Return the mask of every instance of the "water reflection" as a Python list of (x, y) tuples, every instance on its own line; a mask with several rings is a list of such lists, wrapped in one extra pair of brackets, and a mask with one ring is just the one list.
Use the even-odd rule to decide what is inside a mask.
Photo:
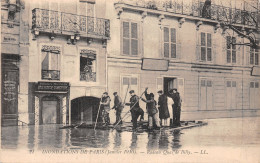
[(177, 130), (172, 133), (173, 134), (172, 145), (172, 149), (177, 149), (181, 147), (182, 145), (180, 143), (180, 137), (181, 133), (180, 130)]
[(163, 130), (160, 135), (159, 144), (159, 149), (168, 149), (169, 139), (168, 138), (169, 136), (167, 132)]
[(95, 148), (118, 149), (116, 150), (125, 149), (139, 150), (154, 149), (159, 149), (163, 150), (168, 149), (174, 149), (185, 148), (188, 146), (227, 146), (238, 147), (247, 145), (248, 146), (260, 146), (260, 134), (259, 130), (260, 118), (254, 117), (256, 118), (238, 119), (228, 119), (210, 120), (208, 126), (206, 126), (188, 129), (185, 130), (172, 132), (166, 129), (163, 129), (151, 132), (138, 132), (102, 130), (97, 130), (80, 128), (66, 129), (59, 129), (60, 125), (50, 125), (18, 127), (2, 127), (1, 131), (1, 145), (3, 149), (61, 149), (74, 149)]
[(114, 142), (114, 149), (120, 149), (120, 147), (122, 143), (122, 141), (121, 132), (117, 132), (115, 133)]

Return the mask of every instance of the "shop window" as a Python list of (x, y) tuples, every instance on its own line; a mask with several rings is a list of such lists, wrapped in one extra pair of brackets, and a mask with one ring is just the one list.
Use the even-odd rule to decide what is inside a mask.
[(176, 30), (177, 29), (173, 28), (164, 27), (164, 45), (163, 43), (164, 57), (167, 58), (176, 58), (176, 47), (177, 49), (176, 42)]
[(234, 37), (228, 36), (226, 37), (227, 43), (227, 63), (236, 63), (236, 44), (235, 46), (236, 42), (236, 38)]
[(210, 33), (207, 33), (201, 32), (201, 49), (200, 60), (203, 61), (212, 61), (212, 38)]
[(138, 47), (139, 42), (138, 33), (138, 24), (134, 22), (128, 22), (124, 21), (122, 24), (123, 28), (121, 29), (123, 30), (122, 35), (122, 54), (124, 55), (133, 56), (137, 56), (139, 53), (139, 49), (138, 51), (139, 45)]
[(96, 82), (96, 56), (95, 51), (87, 50), (82, 50), (80, 56), (80, 81), (92, 82)]
[(60, 80), (60, 47), (52, 46), (47, 46), (45, 44), (42, 48), (42, 61), (41, 65), (42, 73), (42, 79), (45, 80)]

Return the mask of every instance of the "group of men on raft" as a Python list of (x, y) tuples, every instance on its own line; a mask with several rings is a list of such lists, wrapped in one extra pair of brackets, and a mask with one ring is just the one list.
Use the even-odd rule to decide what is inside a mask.
[[(161, 126), (170, 126), (170, 114), (168, 105), (172, 103), (172, 120), (171, 127), (181, 126), (180, 120), (181, 104), (181, 98), (179, 93), (176, 88), (172, 89), (166, 94), (161, 90), (157, 92), (159, 96), (158, 101), (158, 110), (157, 107), (157, 103), (154, 97), (154, 93), (147, 93), (147, 87), (144, 93), (145, 98), (136, 96), (134, 89), (129, 91), (131, 97), (129, 103), (123, 103), (120, 97), (117, 92), (113, 92), (114, 98), (114, 106), (111, 108), (116, 110), (116, 121), (113, 125), (119, 125), (123, 123), (122, 120), (121, 115), (124, 105), (130, 106), (130, 110), (132, 118), (133, 129), (137, 129), (137, 121), (140, 115), (140, 121), (144, 121), (144, 110), (140, 107), (139, 102), (140, 99), (146, 103), (146, 108), (148, 115), (148, 130), (155, 129), (160, 129)], [(105, 126), (110, 125), (110, 119), (109, 115), (111, 98), (109, 96), (107, 92), (104, 92), (101, 99), (100, 107), (103, 121)]]

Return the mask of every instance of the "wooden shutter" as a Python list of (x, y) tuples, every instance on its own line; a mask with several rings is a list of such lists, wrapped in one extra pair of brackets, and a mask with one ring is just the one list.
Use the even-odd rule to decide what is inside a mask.
[(169, 54), (170, 56), (169, 51), (169, 40), (170, 42), (169, 37), (169, 28), (165, 27), (164, 28), (164, 46), (163, 44), (164, 48), (164, 56), (165, 58), (169, 58)]
[(237, 63), (237, 46), (234, 44), (237, 42), (235, 37), (232, 37), (232, 43), (233, 43), (231, 47), (232, 47), (232, 63)]
[(182, 43), (182, 40), (180, 32), (179, 33), (177, 29), (175, 29), (175, 31), (176, 35), (175, 33), (176, 37), (175, 35), (176, 41), (176, 57), (177, 59), (181, 59), (182, 57), (182, 49), (181, 51), (182, 45), (181, 47)]
[(196, 35), (196, 60), (199, 61), (200, 59), (200, 41), (201, 43), (200, 38), (200, 34), (197, 30)]
[(42, 52), (42, 70), (49, 70), (49, 52)]
[(123, 50), (123, 54), (128, 55), (130, 55), (130, 31), (129, 22), (123, 22), (123, 26), (122, 24), (123, 28), (122, 27), (123, 31), (123, 35), (122, 33), (123, 37), (123, 41), (122, 39), (123, 43), (123, 47), (122, 45)]
[(50, 66), (50, 70), (59, 70), (59, 54), (51, 53), (49, 53), (50, 57), (49, 55), (50, 59), (50, 63), (51, 61)]
[(212, 61), (212, 35), (209, 33), (207, 33), (207, 57), (206, 55), (207, 61)]
[(202, 32), (201, 33), (200, 37), (201, 35), (201, 43), (200, 41), (201, 45), (201, 51), (200, 58), (202, 61), (206, 61), (206, 56), (207, 58), (206, 53), (206, 49), (207, 51), (206, 46), (206, 33)]
[(137, 23), (131, 23), (131, 55), (135, 55), (134, 56), (138, 55), (138, 27)]
[(176, 29), (174, 28), (170, 28), (170, 40), (171, 50), (170, 48), (171, 56), (170, 54), (171, 58), (177, 58), (176, 51), (177, 53), (176, 48), (177, 48), (176, 45), (177, 41), (176, 40)]

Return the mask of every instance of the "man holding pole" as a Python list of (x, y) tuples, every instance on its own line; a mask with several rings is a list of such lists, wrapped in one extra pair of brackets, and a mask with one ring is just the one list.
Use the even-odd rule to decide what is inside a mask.
[(141, 115), (141, 119), (143, 119), (143, 113), (144, 113), (142, 109), (140, 108), (139, 103), (139, 97), (135, 94), (134, 90), (133, 90), (129, 91), (129, 92), (131, 96), (130, 101), (130, 103), (126, 103), (126, 105), (130, 105), (130, 109), (131, 109), (130, 111), (132, 116), (133, 128), (134, 129), (138, 128), (137, 127), (137, 120), (139, 116), (140, 115)]
[(114, 97), (114, 106), (111, 108), (116, 110), (116, 120), (115, 124), (120, 123), (118, 124), (122, 124), (121, 115), (122, 109), (123, 111), (124, 106), (120, 97), (117, 93), (118, 92), (115, 92), (113, 93)]
[(101, 103), (102, 113), (103, 123), (104, 121), (106, 126), (108, 126), (110, 123), (109, 110), (110, 112), (110, 101), (111, 101), (110, 97), (109, 97), (107, 92), (104, 92), (102, 96)]

